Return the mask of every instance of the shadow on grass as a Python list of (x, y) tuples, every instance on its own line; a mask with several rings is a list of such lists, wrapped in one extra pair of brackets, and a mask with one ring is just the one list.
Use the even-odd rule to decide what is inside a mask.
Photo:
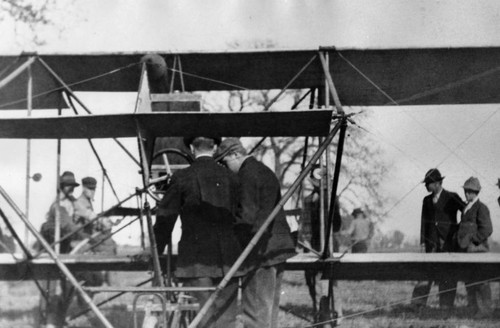
[[(450, 309), (443, 309), (428, 307), (423, 307), (419, 308), (409, 305), (400, 305), (391, 307), (362, 313), (348, 310), (344, 310), (343, 317), (353, 318), (359, 316), (366, 318), (376, 318), (380, 317), (405, 319), (414, 320), (424, 319), (427, 320), (447, 320), (451, 319), (468, 320), (474, 320), (475, 310), (465, 307), (457, 307)], [(500, 309), (495, 309), (492, 315), (481, 320), (493, 321), (500, 322)]]
[(280, 310), (292, 315), (304, 321), (312, 323), (314, 314), (311, 306), (301, 305), (295, 305), (288, 303), (280, 307)]
[(36, 307), (31, 309), (25, 310), (17, 310), (13, 309), (9, 310), (4, 310), (0, 309), (0, 316), (3, 320), (10, 321), (15, 321), (21, 319), (21, 318), (26, 320), (26, 319), (30, 321), (33, 320), (34, 316), (35, 313), (38, 312), (38, 307)]

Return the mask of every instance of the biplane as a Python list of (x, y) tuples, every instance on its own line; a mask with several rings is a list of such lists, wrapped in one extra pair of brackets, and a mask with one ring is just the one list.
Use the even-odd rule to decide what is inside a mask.
[[(0, 57), (3, 78), (0, 82), (0, 109), (20, 109), (73, 108), (75, 101), (91, 115), (57, 117), (0, 119), (0, 138), (31, 139), (82, 139), (136, 137), (138, 141), (139, 162), (143, 185), (136, 192), (148, 195), (138, 214), (151, 230), (153, 213), (151, 204), (158, 197), (152, 187), (166, 179), (178, 163), (170, 163), (168, 156), (179, 151), (175, 138), (199, 135), (230, 137), (320, 137), (322, 141), (276, 208), (208, 301), (188, 325), (193, 328), (248, 254), (265, 229), (296, 190), (336, 136), (339, 141), (333, 173), (325, 241), (330, 239), (333, 218), (331, 205), (337, 192), (345, 136), (349, 125), (355, 123), (355, 117), (345, 111), (345, 106), (417, 105), (499, 103), (500, 97), (495, 87), (500, 81), (498, 61), (500, 48), (448, 48), (360, 50), (323, 47), (315, 50), (261, 51), (208, 53), (106, 54), (69, 55), (51, 54), (28, 54)], [(495, 278), (500, 270), (500, 257), (490, 254), (333, 254), (325, 242), (322, 252), (297, 255), (286, 263), (289, 270), (313, 268), (327, 272), (330, 280), (348, 279), (353, 280), (432, 280), (445, 272), (461, 280)], [(104, 258), (58, 254), (56, 246), (47, 243), (1, 186), (0, 193), (48, 254), (44, 257), (34, 256), (13, 230), (12, 232), (24, 253), (21, 261), (5, 256), (0, 257), (0, 279), (48, 279), (64, 275), (105, 327), (113, 327), (86, 292), (91, 290), (81, 286), (72, 273), (82, 270), (103, 270), (132, 271), (148, 270), (148, 264), (125, 257), (116, 256)], [(191, 92), (233, 90), (282, 90), (261, 112), (213, 113), (201, 111), (200, 100)], [(81, 91), (138, 92), (134, 114), (93, 115), (74, 92)], [(287, 89), (306, 89), (315, 107), (308, 110), (272, 111), (273, 102)], [(155, 284), (151, 287), (107, 288), (113, 291), (157, 293), (179, 291), (179, 287), (163, 286), (161, 280), (163, 262), (154, 253), (153, 262)], [(109, 210), (124, 210), (117, 206)]]

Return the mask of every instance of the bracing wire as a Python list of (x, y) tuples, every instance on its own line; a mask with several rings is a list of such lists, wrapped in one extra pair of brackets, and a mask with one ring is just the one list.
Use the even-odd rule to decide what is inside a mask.
[[(141, 64), (140, 62), (135, 62), (137, 63), (132, 63), (112, 70), (107, 72), (75, 82), (66, 85), (69, 87), (82, 84), (101, 78), (105, 77), (105, 76), (114, 74), (118, 72)], [(66, 88), (63, 86), (55, 88), (50, 90), (44, 91), (30, 97), (33, 99), (41, 97), (57, 91), (63, 90)], [(9, 106), (27, 101), (28, 99), (27, 97), (23, 97), (23, 98), (5, 103), (0, 104), (0, 108), (4, 108)]]
[[(431, 131), (425, 127), (425, 126), (406, 111), (402, 112), (406, 114), (449, 151), (448, 155), (438, 163), (437, 167), (444, 163), (450, 156), (454, 155), (463, 163), (477, 174), (483, 178), (479, 172), (459, 155), (456, 151), (489, 121), (495, 115), (500, 111), (500, 107), (490, 115), (457, 146), (452, 149)], [(434, 90), (437, 92), (448, 90), (479, 78), (500, 70), (500, 66), (493, 69), (453, 83), (450, 83), (447, 88), (442, 87), (431, 90), (420, 94), (422, 97), (429, 94)], [(357, 72), (371, 84), (392, 103), (399, 106), (400, 104), (357, 67), (355, 65), (339, 52), (336, 53)], [(416, 189), (417, 185), (408, 192), (399, 200), (384, 215), (386, 215), (398, 205), (412, 192)], [(413, 99), (418, 99), (417, 95), (410, 97)]]
[[(301, 328), (311, 328), (316, 327), (342, 319), (347, 319), (379, 311), (385, 308), (393, 307), (399, 305), (405, 304), (414, 300), (425, 298), (433, 295), (437, 295), (453, 291), (457, 289), (456, 287), (448, 289), (430, 293), (416, 297), (407, 298), (386, 304), (387, 305), (377, 307), (373, 309), (368, 310), (355, 313), (330, 320), (313, 324), (314, 325), (304, 326)], [(500, 276), (480, 281), (478, 281), (471, 283), (465, 284), (466, 287), (476, 286), (500, 280)]]

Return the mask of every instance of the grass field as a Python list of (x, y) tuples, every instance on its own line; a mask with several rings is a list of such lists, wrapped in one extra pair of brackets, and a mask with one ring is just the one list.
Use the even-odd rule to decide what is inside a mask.
[[(355, 328), (382, 327), (431, 328), (500, 327), (499, 292), (499, 287), (497, 283), (493, 283), (493, 298), (496, 310), (492, 318), (486, 320), (474, 321), (467, 318), (471, 315), (467, 312), (464, 286), (459, 285), (458, 295), (455, 309), (445, 311), (437, 309), (438, 299), (437, 295), (431, 295), (429, 301), (429, 307), (419, 312), (411, 311), (408, 305), (414, 282), (385, 282), (365, 281), (361, 282), (345, 281), (339, 281), (335, 291), (341, 295), (344, 317), (338, 326)], [(33, 282), (20, 281), (18, 282), (0, 282), (0, 327), (36, 327), (39, 300), (40, 296)], [(280, 308), (279, 327), (311, 327), (313, 314), (312, 308), (308, 291), (305, 285), (302, 272), (287, 272), (285, 275)], [(133, 295), (127, 294), (103, 306), (102, 311), (115, 327), (126, 328), (133, 328), (133, 314), (127, 310), (127, 305), (132, 303)], [(125, 286), (132, 286), (150, 277), (147, 273), (131, 273), (117, 272), (111, 274), (112, 285)], [(70, 322), (69, 327), (99, 327), (97, 320), (91, 315), (86, 315)], [(101, 293), (95, 296), (94, 300), (98, 302), (114, 295)], [(69, 309), (73, 314), (80, 310), (76, 304)]]

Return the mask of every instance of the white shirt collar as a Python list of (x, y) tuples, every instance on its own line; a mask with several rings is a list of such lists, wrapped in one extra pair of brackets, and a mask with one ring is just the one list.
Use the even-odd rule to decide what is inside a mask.
[(479, 199), (479, 197), (476, 197), (474, 200), (468, 203), (467, 204), (463, 212), (464, 213), (468, 211)]

